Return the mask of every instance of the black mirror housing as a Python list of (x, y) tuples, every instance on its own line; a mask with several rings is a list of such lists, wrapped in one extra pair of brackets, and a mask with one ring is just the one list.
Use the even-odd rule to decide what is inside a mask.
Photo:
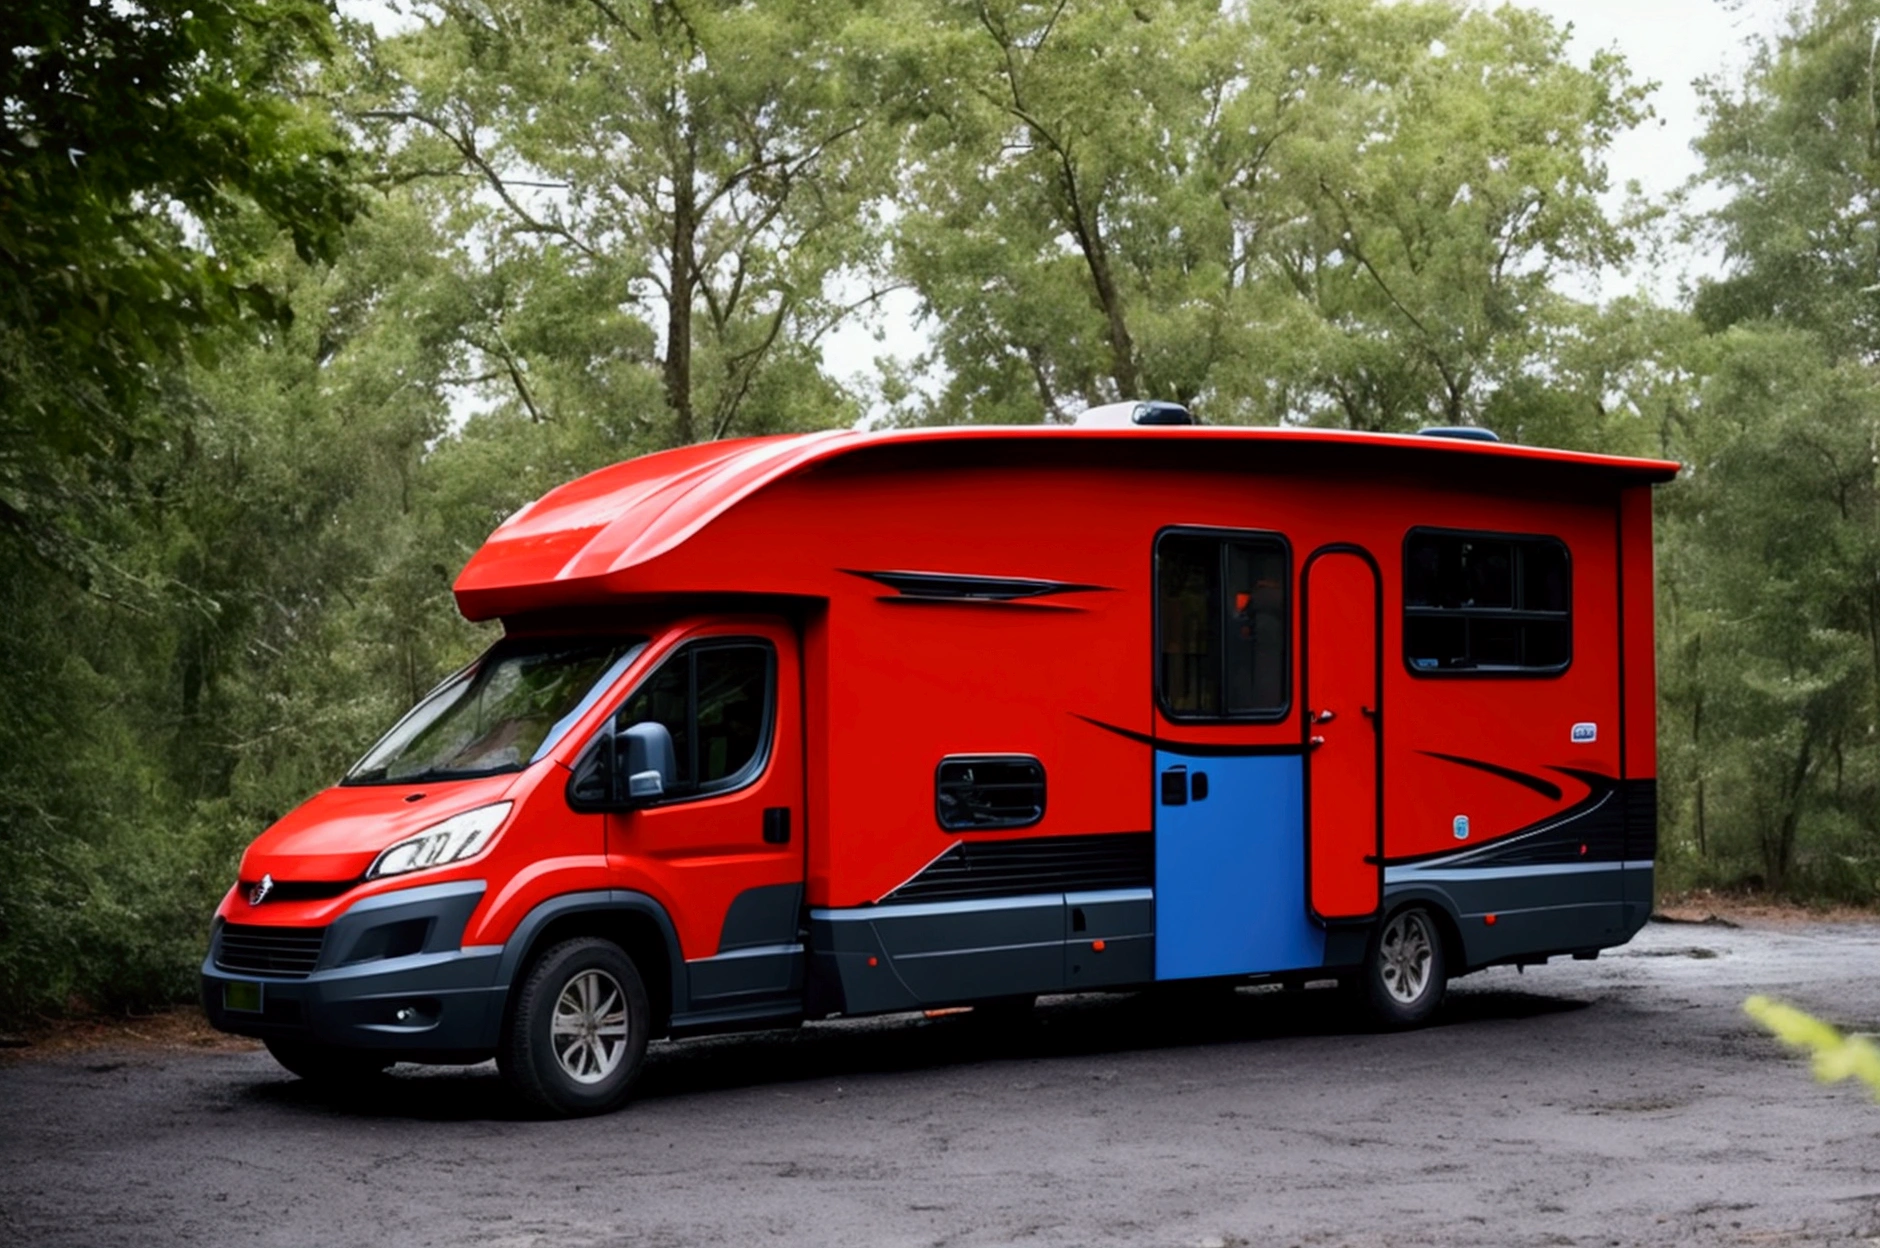
[(616, 740), (618, 786), (628, 805), (657, 800), (671, 790), (676, 781), (676, 755), (670, 732), (663, 723), (648, 721), (629, 726)]
[(575, 765), (565, 793), (571, 809), (586, 811), (622, 810), (656, 801), (671, 792), (677, 780), (676, 753), (670, 732), (661, 722), (643, 722), (618, 732), (611, 721), (602, 728)]

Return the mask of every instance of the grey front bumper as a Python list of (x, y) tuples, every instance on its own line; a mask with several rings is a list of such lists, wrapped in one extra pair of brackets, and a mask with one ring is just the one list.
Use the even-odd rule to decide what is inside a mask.
[[(318, 957), (309, 974), (285, 975), (227, 965), (223, 957), (223, 926), (219, 920), (201, 974), (202, 1004), (212, 1024), (221, 1030), (260, 1038), (294, 1039), (343, 1047), (394, 1052), (412, 1059), (475, 1061), (495, 1050), (508, 985), (498, 979), (502, 946), (461, 946), (467, 920), (487, 888), (484, 881), (463, 881), (381, 893), (356, 903), (325, 929)], [(229, 985), (260, 985), (260, 1010), (229, 1008)], [(238, 986), (237, 998), (252, 990)]]

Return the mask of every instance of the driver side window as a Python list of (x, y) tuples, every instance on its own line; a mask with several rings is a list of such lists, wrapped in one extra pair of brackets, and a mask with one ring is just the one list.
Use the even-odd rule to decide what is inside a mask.
[(690, 644), (672, 656), (633, 693), (616, 717), (616, 728), (621, 731), (641, 722), (659, 722), (671, 733), (678, 773), (667, 795), (677, 797), (703, 795), (737, 788), (761, 771), (769, 742), (774, 703), (774, 651), (768, 643), (754, 640), (721, 641), (714, 639)]

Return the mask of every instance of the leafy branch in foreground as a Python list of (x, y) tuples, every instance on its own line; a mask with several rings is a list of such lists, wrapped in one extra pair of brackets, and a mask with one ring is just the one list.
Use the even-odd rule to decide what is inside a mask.
[(1838, 1082), (1851, 1077), (1861, 1080), (1873, 1090), (1876, 1100), (1880, 1100), (1880, 1048), (1863, 1036), (1846, 1036), (1830, 1025), (1800, 1010), (1757, 995), (1746, 1000), (1743, 1009), (1785, 1044), (1812, 1053), (1815, 1077), (1823, 1083)]

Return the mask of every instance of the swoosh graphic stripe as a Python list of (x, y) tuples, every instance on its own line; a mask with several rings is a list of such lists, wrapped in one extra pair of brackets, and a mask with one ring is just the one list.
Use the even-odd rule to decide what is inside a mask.
[(1484, 772), (1521, 785), (1553, 801), (1559, 801), (1564, 793), (1559, 786), (1546, 779), (1487, 761), (1432, 751), (1419, 751), (1427, 756)]
[(1304, 754), (1304, 746), (1295, 744), (1277, 745), (1239, 745), (1174, 741), (1131, 730), (1073, 712), (1074, 717), (1101, 729), (1163, 751), (1195, 757), (1230, 757), (1297, 756)]

